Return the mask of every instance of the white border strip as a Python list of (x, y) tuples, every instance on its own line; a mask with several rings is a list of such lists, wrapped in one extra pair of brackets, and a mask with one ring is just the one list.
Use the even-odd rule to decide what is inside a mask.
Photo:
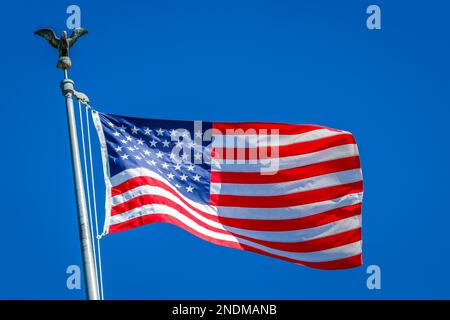
[(106, 188), (105, 205), (105, 214), (104, 229), (102, 235), (108, 234), (110, 224), (111, 212), (111, 188), (112, 188), (110, 180), (110, 170), (108, 162), (108, 155), (105, 136), (103, 130), (101, 122), (97, 111), (92, 109), (92, 117), (98, 136), (101, 148), (102, 166), (103, 166), (104, 178)]

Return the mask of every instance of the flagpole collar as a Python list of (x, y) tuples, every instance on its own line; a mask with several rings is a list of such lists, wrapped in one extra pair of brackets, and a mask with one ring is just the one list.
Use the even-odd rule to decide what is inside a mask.
[(61, 87), (63, 96), (65, 96), (68, 94), (73, 95), (77, 100), (86, 105), (90, 104), (90, 100), (89, 98), (85, 93), (79, 92), (74, 89), (74, 81), (70, 79), (66, 78), (61, 81)]
[(65, 95), (69, 94), (73, 95), (75, 91), (74, 88), (74, 81), (70, 79), (66, 78), (61, 81), (61, 87), (63, 95), (63, 96), (67, 96)]

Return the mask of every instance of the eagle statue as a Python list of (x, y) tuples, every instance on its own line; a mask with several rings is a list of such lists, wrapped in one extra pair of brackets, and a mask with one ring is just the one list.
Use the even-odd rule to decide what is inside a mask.
[(67, 32), (65, 31), (62, 32), (61, 38), (58, 38), (55, 33), (52, 29), (40, 29), (35, 32), (35, 34), (42, 37), (48, 41), (52, 47), (58, 49), (59, 58), (57, 67), (63, 69), (67, 69), (71, 67), (71, 62), (69, 56), (69, 50), (80, 37), (88, 33), (88, 30), (83, 28), (75, 28), (70, 36), (71, 37), (67, 37)]

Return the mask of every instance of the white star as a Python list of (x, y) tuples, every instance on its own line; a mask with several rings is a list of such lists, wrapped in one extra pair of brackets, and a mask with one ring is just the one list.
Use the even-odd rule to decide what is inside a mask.
[(188, 187), (186, 187), (187, 192), (193, 192), (193, 188), (190, 184)]
[(176, 141), (176, 147), (181, 148), (183, 144), (182, 141), (178, 141), (177, 143)]
[(164, 169), (168, 169), (169, 165), (168, 163), (163, 163), (162, 166)]
[(152, 130), (148, 128), (145, 128), (144, 131), (145, 136), (146, 135), (150, 135)]
[(126, 130), (126, 128), (123, 124), (119, 129), (120, 131), (125, 132)]
[(175, 170), (176, 170), (180, 171), (181, 169), (181, 165), (178, 163), (174, 166)]
[(150, 141), (150, 146), (155, 147), (156, 147), (157, 141), (153, 139), (154, 140)]
[(188, 171), (194, 171), (195, 167), (194, 165), (190, 164), (188, 167)]
[(190, 143), (188, 144), (190, 148), (194, 148), (198, 145), (196, 143), (191, 141), (192, 142), (188, 142)]
[(144, 139), (143, 141), (140, 137), (137, 141), (137, 142), (139, 145), (143, 145), (144, 141)]
[(135, 158), (137, 160), (141, 160), (142, 158), (138, 155), (136, 155)]
[(127, 144), (128, 141), (126, 139), (122, 139), (121, 141), (120, 139), (121, 143), (126, 144)]
[(165, 131), (161, 128), (160, 127), (157, 131), (157, 135), (162, 136), (164, 132)]
[(177, 131), (173, 129), (170, 131), (170, 136), (174, 138), (175, 136), (176, 138), (177, 132)]
[(144, 150), (144, 154), (148, 156), (149, 154), (150, 156), (150, 152), (148, 150)]
[(119, 146), (114, 149), (118, 152), (122, 151), (123, 146), (122, 148), (122, 146)]
[(173, 179), (174, 178), (174, 174), (170, 173), (167, 175), (168, 179)]
[(112, 134), (115, 136), (120, 136), (120, 133), (116, 131)]
[(166, 140), (162, 142), (164, 147), (169, 147), (170, 142)]
[(132, 130), (132, 134), (137, 134), (140, 129), (135, 126), (130, 130)]
[(114, 127), (114, 125), (111, 121), (107, 121), (109, 122), (107, 123), (110, 127)]
[(180, 176), (180, 178), (182, 181), (186, 181), (188, 177), (187, 175), (183, 174), (184, 175)]
[(134, 151), (134, 148), (132, 147), (128, 147), (126, 148), (130, 151)]
[(125, 138), (129, 141), (132, 141), (132, 137), (128, 136)]
[(189, 156), (188, 155), (187, 153), (183, 153), (182, 158), (181, 156), (182, 160), (187, 160)]
[(198, 152), (194, 154), (195, 161), (196, 160), (201, 160), (202, 158), (202, 157), (201, 153), (198, 153)]
[(182, 136), (185, 138), (187, 138), (189, 135), (188, 131), (186, 129), (184, 132), (183, 130)]
[(200, 181), (201, 175), (200, 177), (197, 173), (193, 178), (194, 181)]
[(170, 159), (175, 160), (177, 160), (177, 155), (175, 153), (171, 153), (170, 155)]
[(200, 131), (196, 131), (195, 133), (195, 137), (200, 138), (202, 137), (202, 132)]
[(176, 184), (174, 185), (178, 188), (180, 188), (182, 187), (178, 184)]
[(156, 162), (153, 160), (149, 160), (151, 161), (147, 160), (146, 163), (150, 165), (154, 165), (152, 166), (156, 165)]
[(121, 156), (122, 160), (127, 160), (129, 156), (126, 154), (125, 154)]
[(162, 158), (163, 157), (163, 153), (160, 151), (159, 150), (156, 154), (156, 155), (158, 158)]

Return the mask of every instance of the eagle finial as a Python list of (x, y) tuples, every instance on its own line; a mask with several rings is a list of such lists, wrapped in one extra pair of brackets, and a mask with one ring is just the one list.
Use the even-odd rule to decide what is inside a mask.
[(88, 30), (83, 28), (75, 28), (70, 36), (71, 37), (67, 37), (67, 32), (65, 31), (62, 32), (61, 38), (58, 38), (53, 30), (45, 28), (47, 29), (38, 29), (34, 34), (38, 35), (42, 37), (48, 41), (51, 46), (58, 49), (59, 58), (58, 60), (57, 67), (63, 69), (69, 69), (71, 66), (71, 61), (69, 55), (69, 50), (80, 37), (88, 33)]

